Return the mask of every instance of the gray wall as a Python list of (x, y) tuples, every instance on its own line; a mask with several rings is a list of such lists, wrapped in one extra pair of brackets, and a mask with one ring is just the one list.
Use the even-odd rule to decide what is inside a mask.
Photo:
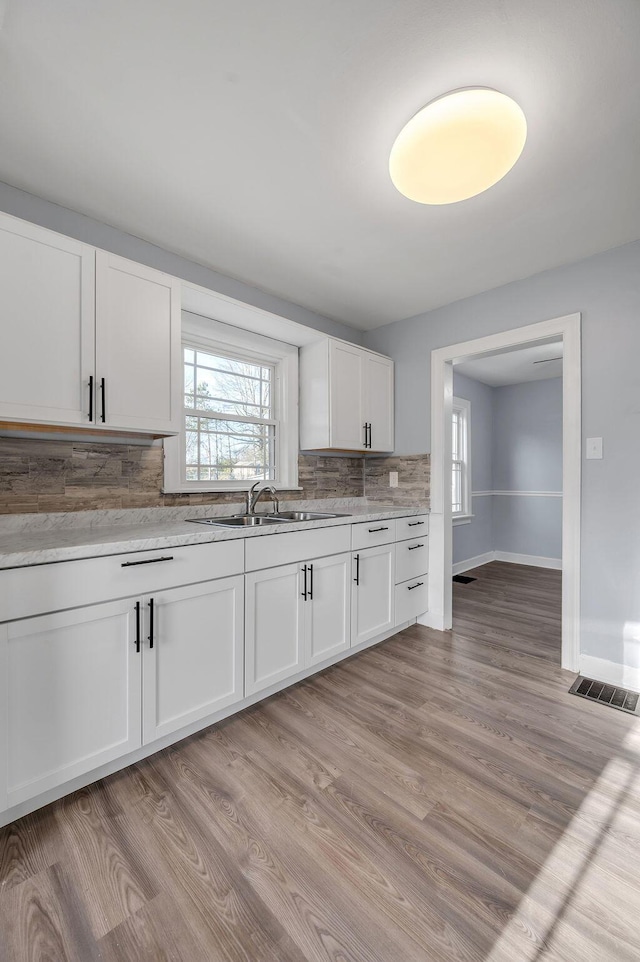
[(640, 500), (637, 481), (640, 476), (640, 379), (637, 371), (640, 354), (640, 242), (635, 242), (570, 265), (536, 275), (371, 332), (366, 339), (366, 345), (396, 358), (396, 432), (397, 454), (430, 451), (430, 353), (432, 349), (578, 311), (582, 312), (583, 437), (604, 436), (604, 460), (583, 462), (581, 649), (585, 653), (640, 669)]
[[(562, 491), (562, 378), (546, 380), (493, 388), (493, 489), (497, 491), (534, 491), (557, 492)], [(496, 495), (492, 498), (494, 550), (560, 560), (562, 556), (562, 499), (552, 497), (518, 497)]]
[(334, 336), (362, 344), (363, 333), (347, 325), (317, 314), (303, 307), (257, 289), (165, 250), (141, 239), (6, 184), (0, 181), (0, 211), (23, 219), (74, 238), (88, 244), (130, 259), (257, 307)]
[[(454, 366), (454, 395), (471, 401), (471, 445), (472, 487), (474, 492), (501, 491), (522, 491), (559, 492), (562, 488), (562, 379), (558, 378), (493, 388), (457, 373)], [(499, 551), (561, 560), (562, 504), (561, 498), (501, 495), (472, 498), (473, 517), (470, 522), (453, 525), (453, 564), (493, 551)]]
[(493, 432), (493, 490), (544, 491), (562, 491), (562, 378), (550, 379), (492, 388)]

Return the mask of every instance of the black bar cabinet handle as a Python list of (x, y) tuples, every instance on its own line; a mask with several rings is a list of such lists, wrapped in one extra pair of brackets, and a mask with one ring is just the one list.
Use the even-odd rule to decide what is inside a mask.
[(364, 445), (363, 443), (364, 448), (368, 448), (368, 424), (366, 421), (363, 426), (364, 434)]
[(379, 528), (368, 529), (369, 534), (370, 533), (376, 533), (389, 530), (388, 526), (377, 527)]
[(306, 563), (302, 568), (304, 578), (303, 585), (303, 590), (301, 593), (304, 600), (306, 601), (308, 597), (307, 582), (307, 573), (308, 569)]
[(151, 598), (148, 605), (149, 609), (149, 634), (148, 638), (149, 644), (149, 648), (153, 650), (154, 644), (154, 602), (153, 598)]
[(422, 525), (426, 522), (422, 521), (419, 521), (415, 522), (409, 522), (408, 521), (407, 526), (411, 527), (412, 526), (417, 526)]
[(412, 590), (423, 585), (425, 583), (420, 582), (408, 587), (407, 590)]
[(105, 378), (101, 378), (100, 391), (101, 389), (101, 422), (105, 424), (106, 418), (106, 399)]
[(140, 653), (141, 639), (141, 604), (138, 600), (135, 605), (136, 621), (136, 636), (135, 641), (136, 649), (136, 653)]
[(372, 447), (372, 424), (368, 422), (368, 448), (371, 449)]
[(94, 379), (93, 375), (89, 375), (89, 409), (88, 418), (90, 422), (93, 422), (94, 416)]
[(424, 546), (425, 545), (421, 543), (416, 545), (410, 546), (408, 548), (409, 551), (418, 549), (419, 548), (423, 548)]
[(313, 600), (313, 564), (309, 564), (308, 568), (310, 577), (309, 582), (309, 589), (308, 594), (309, 600)]
[(121, 567), (126, 567), (137, 566), (155, 563), (171, 561), (174, 560), (174, 556), (163, 556), (150, 559), (146, 559), (138, 561), (121, 563)]
[(356, 563), (356, 575), (354, 579), (355, 584), (359, 587), (360, 581), (360, 555), (356, 554), (354, 559)]

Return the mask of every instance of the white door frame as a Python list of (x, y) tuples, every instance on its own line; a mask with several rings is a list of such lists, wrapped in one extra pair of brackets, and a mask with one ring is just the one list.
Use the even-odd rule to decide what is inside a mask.
[(451, 431), (446, 429), (451, 420), (453, 388), (453, 362), (469, 356), (488, 354), (556, 336), (563, 340), (563, 492), (562, 527), (562, 668), (578, 671), (580, 643), (580, 534), (581, 490), (581, 315), (576, 313), (434, 350), (431, 354), (431, 504), (429, 550), (429, 612), (419, 619), (420, 623), (443, 631), (452, 627), (452, 525), (450, 496), (450, 480), (448, 467), (451, 457)]

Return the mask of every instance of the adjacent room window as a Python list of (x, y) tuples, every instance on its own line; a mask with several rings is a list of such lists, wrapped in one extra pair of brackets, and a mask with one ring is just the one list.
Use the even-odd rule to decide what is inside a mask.
[[(297, 349), (270, 339), (202, 319), (197, 333), (190, 333), (188, 327), (183, 331), (182, 358), (184, 416), (180, 438), (165, 440), (165, 491), (196, 491), (246, 489), (256, 481), (268, 481), (280, 487), (297, 487)], [(214, 335), (205, 339), (200, 332), (203, 326)]]
[(464, 399), (454, 397), (452, 408), (452, 515), (454, 519), (471, 515), (471, 505), (470, 424), (470, 402)]

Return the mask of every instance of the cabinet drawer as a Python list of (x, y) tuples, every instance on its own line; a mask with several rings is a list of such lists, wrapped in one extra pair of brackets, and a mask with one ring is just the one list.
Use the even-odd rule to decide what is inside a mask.
[(246, 571), (253, 571), (312, 559), (350, 551), (351, 542), (350, 524), (306, 530), (297, 532), (278, 533), (247, 539), (246, 546)]
[(392, 543), (396, 540), (396, 524), (395, 519), (386, 519), (381, 521), (360, 523), (352, 525), (352, 544), (353, 550), (360, 550), (369, 547)]
[(397, 519), (396, 524), (396, 540), (401, 541), (410, 539), (421, 538), (428, 534), (429, 519), (428, 515), (417, 516)]
[(396, 548), (396, 560), (395, 583), (398, 584), (413, 578), (414, 579), (428, 571), (428, 538), (424, 537), (416, 540), (399, 542)]
[(173, 547), (141, 552), (0, 571), (0, 619), (7, 621), (87, 605), (242, 573), (244, 557), (244, 540)]
[(428, 576), (424, 575), (397, 585), (395, 589), (395, 626), (399, 625), (416, 618), (421, 614), (428, 610)]

